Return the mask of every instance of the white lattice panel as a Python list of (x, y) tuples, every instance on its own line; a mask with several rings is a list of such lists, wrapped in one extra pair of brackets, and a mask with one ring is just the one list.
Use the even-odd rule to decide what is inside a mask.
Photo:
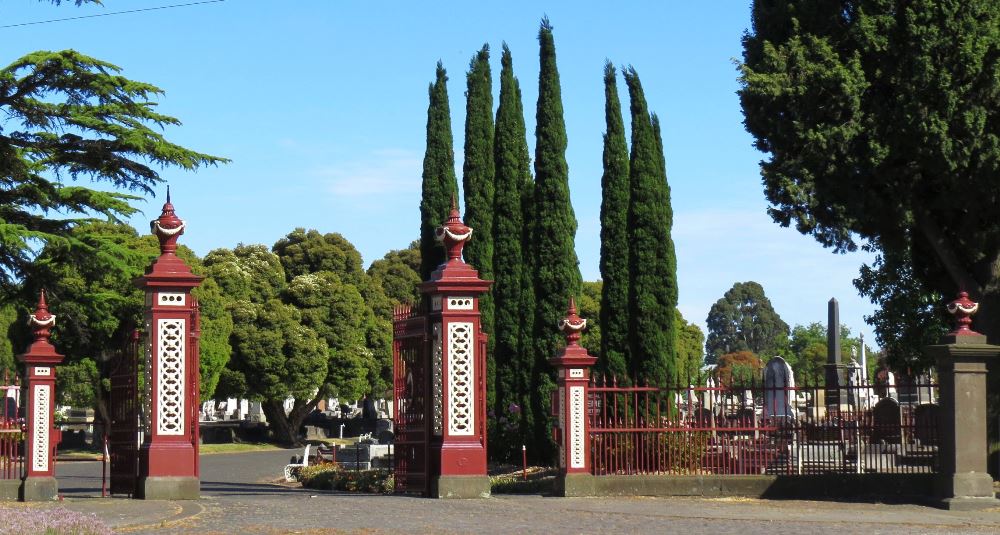
[(584, 370), (582, 369), (569, 369), (569, 378), (583, 378), (584, 376)]
[(570, 417), (571, 421), (570, 448), (570, 468), (583, 468), (585, 464), (584, 439), (585, 427), (585, 411), (584, 387), (570, 387)]
[(474, 347), (473, 322), (456, 322), (448, 324), (448, 416), (448, 429), (450, 435), (475, 435), (474, 372)]
[(38, 471), (47, 471), (49, 467), (50, 413), (51, 394), (49, 385), (35, 385), (33, 391), (33, 424), (32, 465), (32, 469)]
[(157, 435), (183, 435), (185, 431), (185, 378), (186, 340), (185, 333), (186, 321), (182, 319), (159, 319), (157, 326), (157, 386), (156, 390), (157, 410)]
[(37, 376), (50, 376), (51, 374), (51, 368), (49, 367), (35, 367), (34, 370), (34, 374)]
[(432, 376), (433, 416), (432, 418), (434, 434), (440, 436), (443, 431), (443, 411), (442, 392), (443, 388), (442, 365), (443, 351), (441, 325), (439, 322), (432, 325)]

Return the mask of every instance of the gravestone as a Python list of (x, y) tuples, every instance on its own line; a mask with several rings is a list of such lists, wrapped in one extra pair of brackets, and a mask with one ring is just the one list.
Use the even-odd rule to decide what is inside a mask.
[(783, 358), (776, 356), (769, 360), (764, 369), (764, 415), (765, 419), (780, 418), (795, 418), (796, 412), (794, 405), (795, 388), (794, 374), (792, 369)]
[(927, 403), (917, 406), (914, 410), (914, 437), (923, 445), (936, 445), (938, 442), (938, 426), (940, 410), (939, 405)]
[(878, 443), (883, 441), (892, 444), (899, 444), (901, 441), (901, 415), (899, 403), (893, 398), (887, 397), (880, 400), (875, 406), (873, 410), (873, 419), (872, 442)]

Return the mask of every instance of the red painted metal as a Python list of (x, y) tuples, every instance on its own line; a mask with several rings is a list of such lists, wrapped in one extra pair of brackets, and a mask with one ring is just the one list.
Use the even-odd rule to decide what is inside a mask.
[(61, 435), (56, 427), (52, 425), (54, 418), (56, 365), (60, 364), (64, 357), (56, 352), (49, 340), (56, 318), (48, 310), (44, 290), (42, 290), (34, 314), (29, 316), (29, 324), (32, 328), (34, 340), (25, 353), (18, 356), (18, 360), (25, 364), (26, 372), (27, 395), (25, 459), (25, 477), (54, 477), (55, 451)]
[[(198, 420), (197, 416), (199, 396), (198, 371), (198, 316), (197, 305), (191, 297), (191, 290), (199, 286), (204, 277), (193, 274), (185, 262), (176, 255), (177, 240), (184, 233), (185, 223), (177, 217), (168, 192), (160, 217), (151, 222), (151, 230), (159, 241), (161, 254), (134, 283), (145, 291), (146, 299), (143, 335), (146, 358), (146, 397), (143, 409), (149, 423), (139, 455), (139, 477), (199, 477), (198, 454)], [(178, 372), (161, 369), (160, 354), (168, 344), (176, 343), (178, 337), (184, 338), (176, 357), (184, 368)], [(170, 419), (172, 429), (161, 429), (160, 423), (176, 410), (180, 412)], [(180, 395), (171, 395), (172, 389), (181, 380)]]
[(393, 459), (396, 492), (425, 495), (429, 490), (428, 464), (430, 427), (430, 383), (429, 356), (426, 318), (422, 311), (408, 306), (395, 308), (393, 317), (394, 335), (393, 345), (394, 427), (395, 432)]
[(958, 297), (946, 305), (946, 310), (955, 317), (956, 326), (948, 335), (980, 335), (971, 329), (971, 325), (972, 321), (971, 316), (975, 314), (978, 310), (978, 303), (972, 301), (969, 297), (967, 292), (961, 291), (958, 295)]
[(4, 370), (3, 383), (0, 387), (0, 400), (2, 404), (0, 408), (0, 479), (20, 479), (24, 477), (25, 462), (24, 464), (25, 423), (23, 418), (18, 417), (18, 404), (21, 386), (17, 374), (11, 376), (8, 370)]
[(124, 494), (130, 497), (136, 495), (139, 460), (139, 440), (140, 424), (139, 373), (140, 333), (139, 329), (133, 329), (128, 339), (113, 360), (110, 376), (109, 416), (110, 424), (106, 441), (108, 456), (110, 494)]
[[(906, 399), (898, 406), (887, 402), (890, 414), (898, 407), (898, 425), (892, 419), (878, 421), (873, 404), (851, 403), (829, 411), (819, 400), (824, 386), (766, 387), (762, 383), (724, 386), (620, 387), (614, 379), (591, 382), (588, 393), (590, 452), (592, 456), (591, 472), (596, 475), (617, 474), (775, 474), (792, 475), (836, 472), (927, 473), (938, 469), (936, 404), (936, 385), (912, 383)], [(766, 417), (746, 404), (760, 409), (765, 392), (804, 399), (798, 418)], [(877, 385), (863, 384), (846, 387), (853, 399), (876, 398)], [(718, 401), (710, 410), (702, 402), (710, 397)]]
[[(448, 220), (436, 231), (437, 238), (446, 248), (448, 259), (431, 274), (430, 280), (421, 284), (420, 290), (430, 304), (427, 314), (430, 343), (440, 351), (439, 355), (431, 350), (431, 405), (430, 476), (487, 476), (486, 397), (485, 357), (487, 337), (482, 331), (480, 322), (479, 297), (489, 289), (492, 281), (480, 279), (476, 270), (461, 259), (465, 243), (471, 238), (473, 230), (462, 222), (454, 200)], [(451, 392), (450, 381), (454, 381), (458, 391)]]
[(555, 402), (552, 409), (557, 418), (556, 429), (556, 441), (559, 448), (559, 465), (561, 473), (565, 474), (590, 472), (592, 451), (585, 444), (590, 423), (587, 414), (588, 387), (590, 368), (596, 361), (579, 343), (586, 321), (578, 316), (574, 298), (570, 297), (567, 316), (559, 322), (559, 327), (566, 337), (567, 345), (560, 353), (549, 359), (549, 363), (556, 368), (557, 388)]

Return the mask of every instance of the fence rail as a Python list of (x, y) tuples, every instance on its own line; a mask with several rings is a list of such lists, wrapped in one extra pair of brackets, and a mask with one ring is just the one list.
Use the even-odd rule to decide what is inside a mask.
[(0, 480), (19, 479), (23, 478), (25, 469), (24, 456), (25, 424), (24, 420), (18, 417), (18, 403), (20, 387), (15, 376), (14, 384), (10, 384), (10, 378), (5, 370), (3, 385), (0, 385)]
[(723, 386), (625, 387), (603, 381), (590, 383), (587, 405), (592, 473), (596, 475), (619, 474), (763, 474), (792, 475), (826, 473), (909, 473), (936, 472), (938, 465), (937, 385), (911, 383), (892, 392), (886, 385), (858, 384), (836, 388), (820, 386), (773, 386), (760, 383)]

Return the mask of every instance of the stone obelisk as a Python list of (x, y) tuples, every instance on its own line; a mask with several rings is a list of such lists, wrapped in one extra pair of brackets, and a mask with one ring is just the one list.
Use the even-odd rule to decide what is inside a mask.
[(825, 402), (828, 409), (838, 409), (841, 404), (848, 401), (844, 387), (846, 383), (841, 352), (840, 335), (839, 304), (835, 298), (831, 298), (828, 304), (827, 361), (825, 368)]

